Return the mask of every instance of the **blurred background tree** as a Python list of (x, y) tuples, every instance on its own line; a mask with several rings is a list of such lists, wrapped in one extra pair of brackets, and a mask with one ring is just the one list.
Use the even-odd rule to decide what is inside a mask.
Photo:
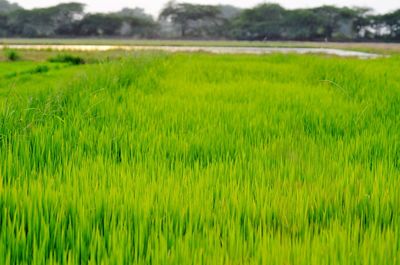
[(46, 8), (39, 8), (28, 10), (6, 0), (0, 0), (0, 37), (105, 37), (191, 39), (226, 39), (249, 40), (290, 40), (313, 41), (400, 41), (400, 10), (385, 14), (376, 15), (370, 8), (324, 6), (306, 9), (286, 9), (277, 4), (265, 3), (246, 9), (241, 9), (231, 5), (202, 5), (171, 1), (167, 3), (161, 11), (157, 20), (140, 8), (124, 8), (118, 12), (102, 13), (86, 13), (84, 4), (76, 2), (66, 3)]

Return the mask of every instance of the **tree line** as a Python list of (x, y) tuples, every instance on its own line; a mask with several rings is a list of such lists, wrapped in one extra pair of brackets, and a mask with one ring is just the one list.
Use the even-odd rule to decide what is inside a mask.
[(206, 5), (183, 3), (171, 1), (166, 4), (160, 13), (159, 17), (155, 19), (140, 8), (125, 8), (117, 12), (103, 13), (86, 13), (84, 4), (74, 2), (61, 4), (46, 8), (39, 8), (28, 10), (5, 0), (0, 0), (0, 37), (112, 37), (190, 39), (224, 39), (247, 40), (291, 40), (324, 41), (400, 41), (400, 9), (391, 13), (376, 15), (370, 8), (357, 8), (326, 6), (304, 9), (286, 9), (277, 4), (266, 3), (247, 9), (242, 9), (229, 5)]

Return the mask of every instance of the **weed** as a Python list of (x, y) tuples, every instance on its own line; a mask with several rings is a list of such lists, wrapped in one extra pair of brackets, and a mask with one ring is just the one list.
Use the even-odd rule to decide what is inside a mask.
[(16, 51), (11, 49), (5, 49), (4, 52), (7, 59), (7, 60), (12, 61), (16, 61), (20, 59), (21, 58), (20, 54)]
[(78, 65), (85, 64), (85, 60), (82, 58), (81, 57), (68, 54), (58, 54), (58, 55), (49, 59), (49, 62), (66, 63), (68, 63), (74, 65)]

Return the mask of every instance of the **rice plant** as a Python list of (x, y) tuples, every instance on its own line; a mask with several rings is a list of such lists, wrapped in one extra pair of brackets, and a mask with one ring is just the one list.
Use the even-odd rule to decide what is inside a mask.
[[(145, 53), (121, 60), (62, 69), (1, 82), (0, 147), (0, 264), (373, 264), (400, 264), (400, 77), (396, 70), (400, 62), (398, 57), (365, 61), (322, 56), (276, 55), (267, 56)], [(16, 92), (12, 95), (3, 93), (12, 83)]]

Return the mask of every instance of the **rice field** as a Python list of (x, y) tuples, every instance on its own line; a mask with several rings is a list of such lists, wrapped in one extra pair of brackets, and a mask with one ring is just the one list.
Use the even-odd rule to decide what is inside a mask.
[(364, 60), (313, 55), (225, 55), (144, 52), (125, 55), (123, 59), (104, 60), (79, 66), (41, 61), (0, 62), (0, 264), (313, 264), (400, 264), (400, 90), (399, 57)]

